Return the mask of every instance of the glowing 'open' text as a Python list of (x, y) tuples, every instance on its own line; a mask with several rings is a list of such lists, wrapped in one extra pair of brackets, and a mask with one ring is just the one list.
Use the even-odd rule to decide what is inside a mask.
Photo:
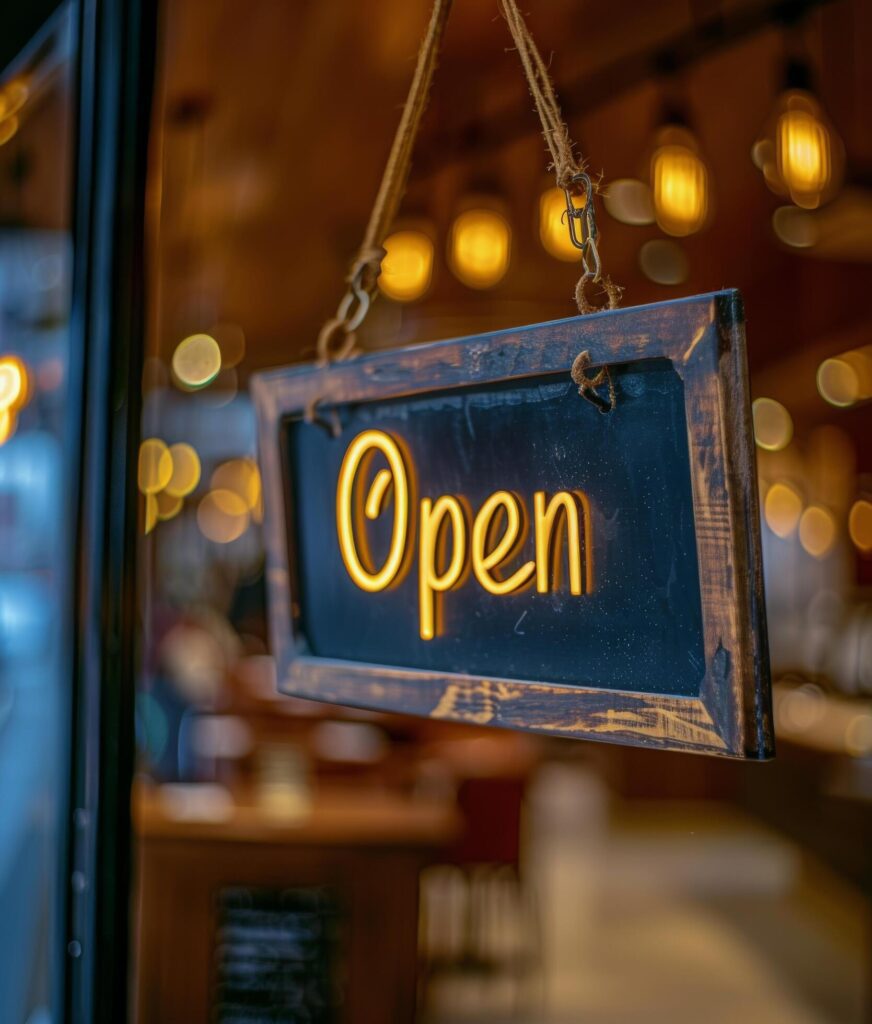
[[(590, 515), (587, 497), (579, 491), (558, 491), (549, 498), (543, 490), (533, 494), (534, 557), (508, 572), (505, 564), (519, 556), (528, 534), (526, 509), (516, 493), (500, 489), (489, 496), (474, 515), (465, 497), (448, 494), (422, 500), (413, 510), (412, 463), (393, 436), (378, 430), (366, 430), (355, 437), (346, 451), (337, 481), (336, 500), (337, 534), (342, 558), (349, 576), (360, 589), (374, 594), (402, 581), (418, 548), (419, 636), (428, 641), (440, 632), (440, 595), (464, 584), (471, 570), (478, 584), (494, 596), (513, 594), (533, 584), (540, 594), (559, 588), (565, 538), (568, 590), (573, 596), (589, 593), (592, 585)], [(393, 520), (389, 550), (380, 568), (373, 566), (365, 520), (375, 521), (386, 509), (393, 486)], [(377, 471), (365, 497), (362, 486), (371, 460), (379, 452), (388, 466)], [(412, 533), (417, 510), (417, 546)]]

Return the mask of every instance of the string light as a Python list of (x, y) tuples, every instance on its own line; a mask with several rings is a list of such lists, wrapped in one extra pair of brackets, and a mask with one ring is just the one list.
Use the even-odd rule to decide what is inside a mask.
[(422, 231), (404, 230), (393, 233), (384, 242), (385, 253), (378, 282), (380, 290), (392, 300), (407, 302), (420, 298), (430, 286), (434, 261), (434, 247), (431, 238)]
[(459, 214), (452, 226), (449, 245), (449, 262), (454, 273), (462, 282), (473, 288), (484, 289), (495, 286), (504, 276), (509, 266), (511, 239), (511, 232), (507, 221), (498, 213), (485, 209), (471, 209)]
[(706, 222), (709, 209), (709, 176), (707, 168), (699, 153), (698, 144), (693, 134), (686, 128), (676, 125), (669, 125), (659, 131), (651, 161), (651, 183), (654, 206), (657, 222), (663, 231), (674, 236), (685, 236), (700, 230)]

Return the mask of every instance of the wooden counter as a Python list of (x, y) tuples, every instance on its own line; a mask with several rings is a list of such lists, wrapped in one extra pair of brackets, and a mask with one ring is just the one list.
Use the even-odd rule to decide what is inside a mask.
[(253, 806), (219, 805), (207, 821), (201, 809), (181, 806), (157, 789), (139, 791), (134, 802), (134, 819), (139, 841), (139, 891), (137, 1007), (139, 1024), (168, 1024), (216, 1020), (219, 907), (222, 891), (250, 889), (253, 893), (303, 891), (329, 893), (337, 908), (336, 974), (342, 995), (341, 1021), (356, 1024), (413, 1021), (417, 981), (418, 871), (457, 834), (457, 816), (451, 804), (415, 801), (399, 795), (374, 790), (324, 790), (316, 792), (310, 810), (286, 820)]

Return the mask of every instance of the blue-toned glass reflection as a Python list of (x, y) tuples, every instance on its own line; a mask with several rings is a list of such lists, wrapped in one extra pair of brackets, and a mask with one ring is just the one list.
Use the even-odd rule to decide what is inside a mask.
[(42, 34), (32, 56), (25, 55), (0, 82), (0, 539), (0, 942), (0, 1021), (43, 1023), (59, 1019), (63, 934), (63, 858), (66, 838), (72, 658), (69, 647), (69, 599), (73, 560), (71, 471), (76, 462), (80, 431), (71, 416), (69, 311), (72, 250), (70, 234), (72, 89), (71, 20), (67, 9)]

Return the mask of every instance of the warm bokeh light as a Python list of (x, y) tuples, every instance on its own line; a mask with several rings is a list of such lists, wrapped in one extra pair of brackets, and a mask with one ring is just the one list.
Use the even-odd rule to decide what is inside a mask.
[(15, 431), (17, 423), (17, 418), (13, 410), (7, 408), (5, 409), (0, 409), (0, 446), (6, 443), (13, 435)]
[(256, 462), (248, 457), (230, 460), (218, 466), (212, 475), (210, 483), (213, 490), (229, 491), (239, 496), (244, 503), (247, 510), (252, 511), (256, 509), (260, 503), (261, 495), (261, 482), (259, 470)]
[(767, 491), (764, 503), (764, 513), (766, 524), (775, 535), (783, 539), (789, 537), (796, 529), (802, 515), (803, 505), (802, 499), (798, 492), (789, 484), (782, 482), (775, 482)]
[(7, 410), (14, 411), (20, 408), (26, 403), (29, 393), (29, 380), (27, 370), (23, 362), (16, 356), (7, 355), (0, 358), (0, 410)]
[(220, 348), (216, 340), (210, 335), (201, 333), (192, 335), (182, 340), (176, 348), (172, 358), (172, 367), (176, 380), (184, 387), (190, 389), (198, 389), (206, 386), (216, 378), (221, 369), (222, 361)]
[(431, 282), (434, 260), (434, 247), (431, 238), (423, 232), (414, 230), (402, 230), (390, 235), (384, 242), (385, 253), (378, 282), (379, 289), (390, 298), (404, 302), (412, 301), (422, 296), (427, 290)]
[(154, 528), (158, 520), (158, 502), (156, 496), (150, 492), (144, 495), (145, 506), (144, 523), (144, 533), (149, 534)]
[(184, 443), (178, 443), (172, 445), (168, 450), (172, 460), (172, 470), (171, 475), (164, 488), (167, 494), (176, 498), (182, 498), (193, 492), (199, 482), (201, 474), (200, 460), (196, 451), (191, 445)]
[(820, 364), (817, 374), (817, 388), (822, 397), (829, 403), (838, 407), (847, 407), (861, 401), (872, 399), (872, 345), (848, 351), (827, 359)]
[[(541, 195), (539, 203), (539, 233), (541, 242), (548, 253), (560, 260), (578, 262), (581, 258), (581, 251), (572, 243), (567, 222), (567, 212), (566, 195), (562, 189), (554, 187), (547, 190)], [(585, 197), (581, 197), (575, 204), (579, 208), (583, 208)]]
[(636, 226), (652, 224), (656, 220), (651, 190), (649, 184), (637, 179), (618, 179), (608, 184), (603, 194), (603, 202), (606, 209), (611, 216), (620, 222)]
[(859, 551), (865, 554), (872, 553), (872, 502), (864, 499), (860, 499), (854, 503), (850, 511), (848, 520), (849, 534), (852, 541)]
[(832, 548), (835, 543), (837, 535), (836, 523), (832, 514), (826, 509), (820, 506), (812, 505), (803, 511), (799, 524), (799, 537), (801, 545), (806, 552), (816, 558), (823, 558)]
[(817, 376), (817, 387), (820, 394), (826, 401), (835, 406), (842, 407), (850, 406), (859, 399), (859, 380), (855, 370), (846, 362), (839, 358), (828, 358), (822, 362), (818, 369)]
[(795, 206), (781, 206), (774, 211), (772, 219), (773, 231), (780, 241), (793, 248), (811, 248), (817, 243), (819, 234), (818, 227), (812, 214)]
[(661, 131), (651, 161), (651, 180), (654, 206), (657, 222), (664, 232), (676, 236), (685, 236), (700, 230), (706, 222), (709, 205), (709, 185), (707, 168), (699, 154), (695, 138), (688, 130), (673, 125)]
[(775, 135), (775, 148), (776, 168), (793, 201), (798, 205), (807, 208), (816, 208), (832, 179), (832, 149), (830, 132), (822, 117), (819, 105), (809, 94), (796, 91), (788, 94), (782, 99), (783, 111), (778, 117)]
[(173, 473), (173, 460), (169, 450), (165, 443), (157, 438), (149, 438), (142, 441), (140, 447), (138, 465), (138, 485), (141, 492), (147, 495), (152, 495), (164, 489), (171, 478)]
[(505, 219), (494, 211), (483, 209), (472, 209), (458, 215), (452, 226), (449, 249), (449, 259), (453, 272), (463, 282), (473, 288), (488, 288), (494, 286), (503, 278), (509, 265), (511, 241), (511, 231)]
[(162, 521), (170, 519), (177, 515), (183, 506), (183, 498), (174, 496), (165, 490), (153, 496), (156, 503), (157, 518)]
[(752, 407), (754, 431), (756, 443), (761, 448), (768, 451), (780, 451), (790, 443), (793, 435), (793, 423), (789, 412), (782, 404), (770, 398), (762, 397), (754, 400)]
[(244, 500), (237, 494), (228, 490), (218, 489), (209, 492), (201, 501), (197, 510), (197, 520), (199, 528), (205, 537), (213, 542), (222, 544), (229, 543), (239, 538), (245, 531), (249, 523), (249, 511)]
[(689, 272), (689, 264), (686, 254), (676, 242), (665, 239), (651, 239), (641, 246), (638, 259), (640, 268), (647, 278), (655, 283), (668, 286), (675, 286), (686, 280)]

